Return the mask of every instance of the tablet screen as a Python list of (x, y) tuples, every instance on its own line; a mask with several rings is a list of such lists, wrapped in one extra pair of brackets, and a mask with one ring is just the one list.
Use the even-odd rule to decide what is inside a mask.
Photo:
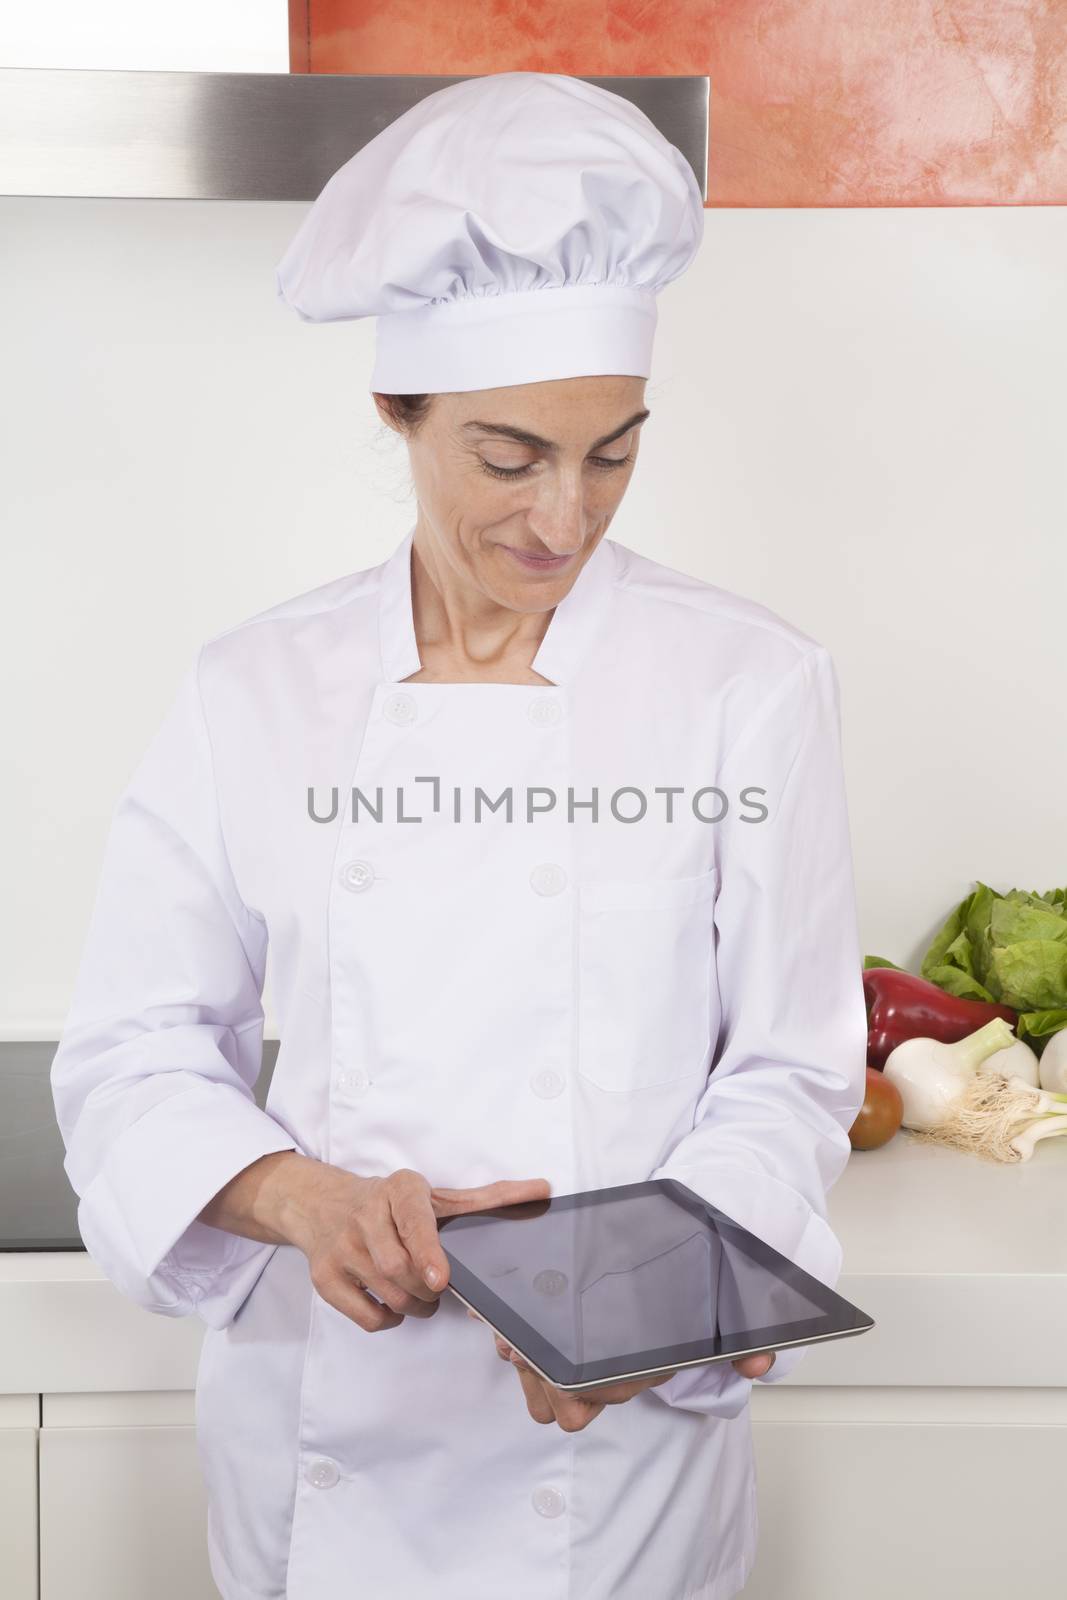
[(464, 1215), (441, 1221), (441, 1242), (451, 1265), (451, 1284), (459, 1294), (556, 1385), (575, 1386), (865, 1330), (874, 1322), (748, 1231), (676, 1181), (663, 1179)]

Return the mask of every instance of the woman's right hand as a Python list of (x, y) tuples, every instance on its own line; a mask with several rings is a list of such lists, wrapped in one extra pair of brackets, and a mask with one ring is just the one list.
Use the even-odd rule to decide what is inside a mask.
[(402, 1168), (383, 1178), (361, 1176), (323, 1162), (303, 1162), (299, 1182), (287, 1198), (285, 1236), (305, 1252), (310, 1264), (312, 1284), (320, 1296), (368, 1332), (397, 1327), (407, 1315), (429, 1318), (434, 1313), (449, 1279), (449, 1264), (439, 1242), (437, 1219), (469, 1212), (549, 1198), (550, 1186), (547, 1179), (505, 1180), (467, 1189), (433, 1188), (421, 1173)]

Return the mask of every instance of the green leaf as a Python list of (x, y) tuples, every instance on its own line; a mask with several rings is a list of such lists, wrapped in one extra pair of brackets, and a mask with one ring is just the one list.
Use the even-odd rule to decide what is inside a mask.
[(874, 968), (887, 968), (900, 971), (907, 970), (898, 966), (887, 959), (876, 956), (864, 956), (863, 969), (868, 970)]
[(1067, 941), (1067, 917), (1043, 906), (1039, 909), (1032, 904), (1003, 899), (993, 905), (990, 923), (990, 932), (994, 946), (1009, 946), (1022, 941)]
[(934, 983), (945, 991), (958, 997), (993, 1002), (995, 997), (979, 982), (957, 967), (945, 965), (928, 965), (924, 962), (922, 976)]
[(1024, 1011), (1020, 1013), (1016, 1027), (1017, 1036), (1043, 1040), (1067, 1026), (1067, 1008)]
[(971, 943), (965, 928), (949, 946), (944, 955), (943, 960), (946, 965), (953, 966), (973, 978), (978, 978), (975, 971)]
[(972, 893), (950, 913), (935, 936), (924, 957), (920, 969), (921, 976), (933, 981), (931, 969), (941, 965), (948, 950), (964, 928), (965, 919), (974, 897)]
[(947, 915), (920, 964), (920, 975), (956, 996), (1002, 1003), (1037, 1018), (1067, 1011), (1067, 888), (1056, 888), (1042, 893), (1013, 887), (1003, 895), (978, 880), (973, 891)]
[(1067, 941), (1036, 938), (1022, 939), (994, 950), (993, 964), (998, 978), (1004, 1003), (1018, 1010), (1059, 1009), (1067, 998)]
[(992, 952), (992, 941), (990, 935), (990, 919), (995, 903), (1001, 898), (989, 886), (979, 882), (970, 900), (970, 905), (964, 922), (972, 953), (971, 975), (987, 986)]

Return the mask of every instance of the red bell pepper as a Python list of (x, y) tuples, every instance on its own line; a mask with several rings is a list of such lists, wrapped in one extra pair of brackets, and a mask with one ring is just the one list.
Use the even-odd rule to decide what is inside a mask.
[(1010, 1007), (953, 996), (928, 980), (904, 971), (886, 967), (874, 967), (863, 970), (863, 983), (868, 1015), (868, 1066), (881, 1069), (892, 1050), (903, 1041), (915, 1037), (926, 1037), (945, 1043), (956, 1043), (996, 1017), (1003, 1018), (1014, 1026), (1019, 1014)]

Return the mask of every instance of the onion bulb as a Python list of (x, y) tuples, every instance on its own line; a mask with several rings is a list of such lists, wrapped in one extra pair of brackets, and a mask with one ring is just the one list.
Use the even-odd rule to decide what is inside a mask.
[(899, 1088), (903, 1103), (902, 1124), (920, 1138), (997, 1161), (1012, 1162), (1029, 1159), (1038, 1139), (1067, 1131), (1067, 1094), (1043, 1090), (1018, 1075), (1006, 1075), (996, 1070), (996, 1056), (1016, 1043), (1011, 1027), (1003, 1018), (996, 1018), (954, 1045), (921, 1038), (906, 1040), (890, 1053), (883, 1070), (886, 1077)]

